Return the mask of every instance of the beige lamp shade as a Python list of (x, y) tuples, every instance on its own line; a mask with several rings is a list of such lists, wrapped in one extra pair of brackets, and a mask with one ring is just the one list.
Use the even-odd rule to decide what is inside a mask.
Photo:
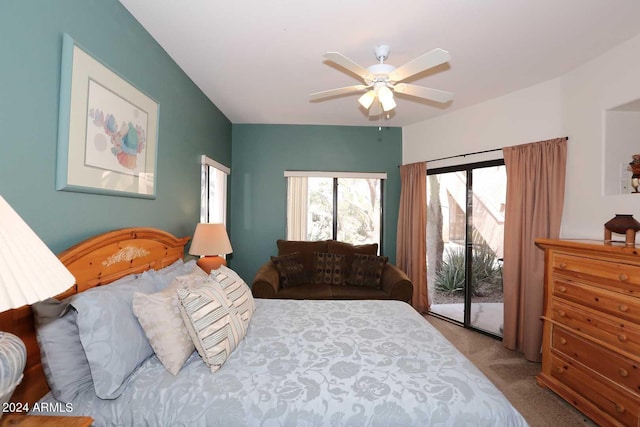
[(70, 288), (75, 282), (75, 278), (43, 242), (0, 195), (0, 312), (10, 309), (37, 302), (56, 295)]
[(207, 223), (199, 223), (196, 227), (190, 249), (188, 254), (204, 256), (196, 264), (208, 274), (213, 269), (217, 269), (222, 265), (226, 265), (225, 259), (219, 256), (231, 253), (232, 249), (226, 229), (224, 224), (218, 223), (213, 224)]
[(191, 245), (190, 247), (189, 254), (206, 256), (221, 255), (232, 253), (232, 249), (226, 229), (224, 224), (218, 223), (220, 224), (199, 223), (196, 227)]

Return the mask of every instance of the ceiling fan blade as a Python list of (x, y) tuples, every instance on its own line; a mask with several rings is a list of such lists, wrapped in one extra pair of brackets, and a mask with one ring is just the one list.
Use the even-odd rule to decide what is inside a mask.
[(374, 117), (378, 116), (382, 114), (382, 110), (381, 105), (378, 99), (376, 98), (373, 103), (369, 109), (369, 117)]
[(399, 83), (394, 86), (394, 91), (398, 93), (435, 101), (440, 103), (444, 103), (448, 102), (452, 100), (454, 95), (453, 93), (440, 90), (403, 83)]
[(389, 73), (389, 80), (396, 82), (401, 81), (420, 72), (447, 62), (451, 59), (450, 55), (447, 51), (437, 48), (411, 61)]
[(324, 57), (348, 70), (364, 79), (366, 81), (370, 81), (375, 79), (375, 76), (365, 68), (343, 55), (337, 52), (328, 52), (324, 54)]
[(314, 93), (309, 95), (310, 100), (315, 100), (323, 98), (341, 95), (346, 94), (353, 92), (357, 92), (362, 91), (370, 87), (366, 85), (354, 85), (320, 92)]

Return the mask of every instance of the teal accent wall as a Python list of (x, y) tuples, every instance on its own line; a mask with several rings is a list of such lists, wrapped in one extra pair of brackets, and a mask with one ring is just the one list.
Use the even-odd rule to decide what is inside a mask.
[[(231, 166), (232, 127), (230, 122), (195, 85), (119, 2), (115, 0), (1, 0), (0, 5), (0, 55), (2, 59), (0, 85), (0, 193), (55, 253), (83, 239), (111, 229), (135, 226), (151, 226), (163, 229), (180, 236), (191, 235), (199, 218), (200, 190), (200, 155), (206, 154), (224, 165)], [(79, 45), (160, 104), (158, 140), (157, 181), (157, 196), (155, 200), (68, 192), (55, 190), (55, 175), (62, 38), (66, 31)]]
[(399, 166), (402, 159), (402, 128), (396, 128), (360, 127), (337, 126), (308, 126), (233, 124), (233, 135), (230, 204), (230, 237), (234, 251), (229, 264), (250, 284), (259, 267), (277, 253), (276, 240), (286, 238), (286, 181), (284, 177), (284, 170), (311, 170), (373, 172), (386, 172), (388, 176), (384, 190), (383, 251), (394, 263), (396, 252), (396, 233), (400, 188)]

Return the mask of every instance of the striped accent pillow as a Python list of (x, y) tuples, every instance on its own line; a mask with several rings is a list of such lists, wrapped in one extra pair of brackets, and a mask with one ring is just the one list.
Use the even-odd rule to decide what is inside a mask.
[(190, 336), (198, 352), (212, 373), (217, 371), (224, 363), (246, 334), (246, 328), (237, 310), (218, 283), (213, 280), (209, 280), (199, 287), (194, 289), (181, 288), (177, 291), (180, 311)]
[(245, 325), (245, 328), (248, 329), (252, 315), (255, 310), (255, 302), (250, 289), (247, 285), (237, 273), (231, 269), (225, 266), (221, 266), (216, 270), (212, 270), (210, 274), (221, 286), (238, 311)]

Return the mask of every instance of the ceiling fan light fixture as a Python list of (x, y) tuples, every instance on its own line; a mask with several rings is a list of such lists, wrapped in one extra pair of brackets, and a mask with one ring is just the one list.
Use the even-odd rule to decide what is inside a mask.
[(374, 50), (377, 63), (365, 68), (338, 52), (325, 52), (324, 57), (341, 67), (360, 77), (364, 84), (356, 85), (314, 93), (309, 97), (313, 101), (323, 98), (334, 97), (356, 92), (368, 91), (359, 97), (359, 104), (369, 111), (369, 117), (381, 115), (381, 109), (390, 116), (389, 112), (397, 106), (394, 97), (395, 92), (440, 103), (448, 103), (454, 98), (452, 93), (402, 82), (410, 77), (450, 61), (451, 56), (447, 51), (437, 48), (397, 68), (384, 62), (388, 58), (390, 50), (388, 45), (377, 45)]
[(386, 86), (380, 86), (378, 90), (378, 96), (381, 103), (384, 111), (387, 112), (392, 110), (396, 107), (396, 103), (394, 99), (392, 91)]
[(396, 107), (396, 103), (392, 96), (391, 98), (389, 98), (384, 101), (381, 100), (382, 107), (384, 112), (387, 112), (392, 110)]
[(362, 107), (363, 107), (368, 110), (372, 104), (376, 97), (376, 92), (375, 94), (374, 90), (369, 90), (358, 99), (358, 101)]

